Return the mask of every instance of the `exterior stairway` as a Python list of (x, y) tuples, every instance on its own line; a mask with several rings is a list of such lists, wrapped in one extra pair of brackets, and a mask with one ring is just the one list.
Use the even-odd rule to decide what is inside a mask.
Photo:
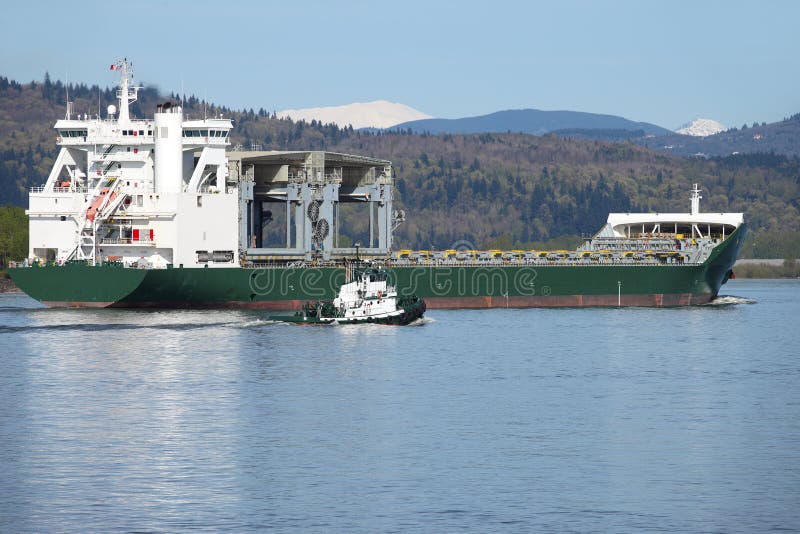
[(112, 178), (107, 180), (101, 180), (92, 192), (86, 203), (86, 209), (81, 211), (83, 215), (77, 220), (79, 231), (78, 240), (74, 250), (67, 259), (87, 260), (94, 263), (96, 259), (96, 240), (97, 230), (104, 220), (111, 216), (128, 195), (119, 191), (122, 181)]

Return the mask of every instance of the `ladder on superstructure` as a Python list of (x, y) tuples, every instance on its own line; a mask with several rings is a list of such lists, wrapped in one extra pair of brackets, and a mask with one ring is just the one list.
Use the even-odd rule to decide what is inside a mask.
[[(78, 237), (75, 249), (69, 254), (68, 260), (74, 259), (88, 261), (93, 265), (96, 264), (97, 237), (97, 229), (119, 206), (128, 195), (120, 194), (115, 195), (123, 182), (120, 178), (115, 177), (110, 179), (106, 178), (100, 179), (86, 201), (77, 220), (78, 230)], [(89, 219), (88, 212), (95, 201), (105, 187), (109, 189), (96, 212), (93, 220)]]

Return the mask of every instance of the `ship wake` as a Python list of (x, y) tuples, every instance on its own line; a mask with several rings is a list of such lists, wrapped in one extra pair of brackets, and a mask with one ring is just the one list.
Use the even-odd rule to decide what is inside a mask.
[(241, 323), (231, 323), (228, 325), (240, 328), (253, 328), (278, 324), (287, 324), (280, 321), (265, 319), (256, 319), (254, 320), (248, 321)]
[(174, 323), (170, 322), (161, 324), (138, 323), (76, 323), (32, 325), (0, 325), (0, 334), (7, 334), (42, 331), (44, 332), (71, 331), (94, 332), (131, 330), (166, 330), (179, 331), (202, 330), (210, 328), (255, 328), (283, 323), (279, 321), (257, 319), (244, 322), (237, 321), (205, 323), (188, 323), (184, 322)]
[(758, 302), (754, 299), (753, 299), (731, 295), (720, 295), (711, 301), (705, 304), (705, 306), (728, 306), (744, 304), (754, 304)]

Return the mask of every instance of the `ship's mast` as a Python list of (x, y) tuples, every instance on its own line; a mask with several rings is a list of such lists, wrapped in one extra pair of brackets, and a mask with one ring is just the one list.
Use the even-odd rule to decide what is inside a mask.
[(69, 84), (68, 73), (66, 76), (65, 91), (66, 105), (66, 109), (65, 120), (71, 120), (72, 112), (72, 103), (69, 99)]
[(139, 87), (132, 85), (132, 64), (125, 58), (111, 65), (111, 70), (120, 71), (121, 78), (117, 95), (119, 103), (119, 123), (126, 123), (130, 121), (129, 105), (137, 100)]
[(697, 183), (695, 183), (691, 191), (690, 214), (694, 215), (699, 214), (699, 208), (700, 200), (702, 197), (700, 194), (702, 190), (699, 187)]

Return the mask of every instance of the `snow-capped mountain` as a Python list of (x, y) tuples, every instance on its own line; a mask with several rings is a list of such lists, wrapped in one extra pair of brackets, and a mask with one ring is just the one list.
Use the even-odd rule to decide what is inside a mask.
[(387, 128), (398, 124), (415, 120), (431, 118), (431, 116), (403, 104), (390, 102), (382, 100), (372, 102), (347, 104), (349, 105), (300, 109), (291, 109), (278, 112), (277, 117), (282, 118), (290, 117), (294, 121), (304, 120), (309, 122), (315, 119), (324, 123), (334, 123), (341, 127), (349, 125), (356, 129), (363, 128)]
[(675, 132), (678, 134), (703, 137), (715, 134), (727, 130), (727, 127), (721, 123), (712, 119), (698, 118), (684, 125)]

